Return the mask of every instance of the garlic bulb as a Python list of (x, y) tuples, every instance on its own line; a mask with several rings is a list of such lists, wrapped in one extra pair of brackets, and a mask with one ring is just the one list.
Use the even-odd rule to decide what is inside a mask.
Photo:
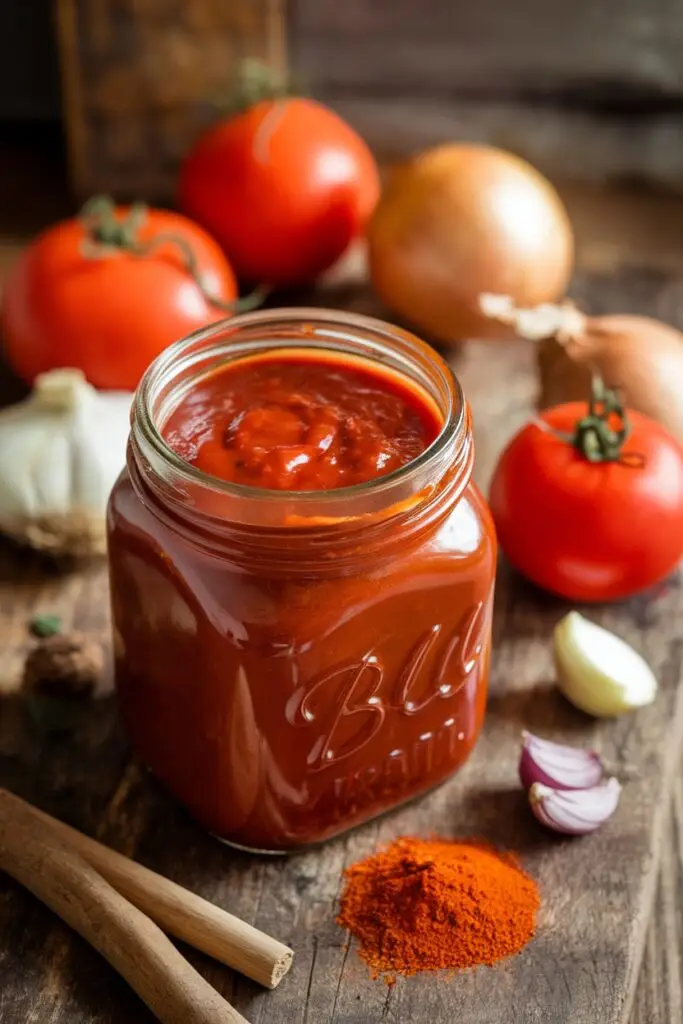
[(650, 668), (641, 656), (623, 640), (601, 627), (587, 620), (576, 611), (572, 611), (559, 622), (554, 631), (553, 640), (559, 687), (567, 698), (580, 709), (597, 717), (609, 717), (647, 705), (655, 699), (657, 682)]
[(103, 553), (105, 548), (105, 514), (109, 493), (124, 464), (130, 421), (131, 394), (122, 392), (99, 393), (87, 383), (80, 370), (60, 369), (37, 376), (32, 394), (27, 399), (0, 412), (0, 531), (25, 544), (56, 555), (85, 555)]

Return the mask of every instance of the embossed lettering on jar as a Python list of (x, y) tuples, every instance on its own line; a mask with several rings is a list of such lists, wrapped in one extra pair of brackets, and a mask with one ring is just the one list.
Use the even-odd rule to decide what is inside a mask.
[[(124, 720), (136, 753), (201, 823), (221, 838), (249, 850), (284, 851), (333, 836), (431, 788), (451, 775), (470, 754), (483, 720), (488, 675), (496, 541), (486, 505), (471, 480), (473, 453), (469, 413), (456, 379), (438, 355), (416, 338), (381, 322), (346, 314), (305, 309), (251, 313), (200, 332), (168, 349), (149, 370), (136, 395), (128, 464), (109, 501), (109, 541), (117, 684)], [(392, 471), (352, 485), (324, 490), (274, 490), (214, 478), (172, 449), (164, 429), (226, 365), (267, 356), (337, 362), (403, 386), (437, 413), (442, 428), (421, 454)]]

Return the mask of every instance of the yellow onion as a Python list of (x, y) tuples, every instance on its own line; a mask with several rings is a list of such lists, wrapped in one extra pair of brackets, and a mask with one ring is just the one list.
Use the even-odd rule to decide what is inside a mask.
[(501, 329), (481, 313), (478, 300), (482, 292), (507, 293), (520, 305), (534, 305), (563, 297), (573, 268), (574, 239), (567, 212), (552, 185), (529, 164), (507, 152), (483, 145), (449, 144), (431, 149), (393, 171), (367, 229), (371, 278), (378, 295), (390, 309), (438, 341), (453, 342), (469, 337), (500, 337)]
[[(541, 343), (541, 365), (546, 394), (553, 397), (551, 404), (588, 397), (591, 374), (597, 372), (609, 387), (620, 390), (625, 405), (658, 421), (683, 444), (683, 333), (657, 320), (634, 315), (587, 316), (568, 303), (554, 306), (549, 304), (527, 309), (521, 308), (509, 296), (483, 294), (480, 303), (482, 310), (494, 321), (512, 328), (518, 336)], [(552, 372), (552, 388), (546, 381)], [(562, 360), (557, 348), (567, 357)]]

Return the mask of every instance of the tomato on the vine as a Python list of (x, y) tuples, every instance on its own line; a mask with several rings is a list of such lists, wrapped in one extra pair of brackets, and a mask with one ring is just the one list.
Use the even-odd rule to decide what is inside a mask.
[(228, 315), (237, 296), (236, 278), (220, 247), (204, 230), (179, 213), (142, 207), (116, 208), (108, 199), (92, 200), (81, 216), (67, 220), (44, 231), (22, 253), (6, 281), (0, 315), (0, 335), (6, 359), (17, 374), (30, 384), (38, 373), (65, 366), (81, 369), (92, 384), (101, 389), (134, 389), (148, 364), (170, 343), (205, 325)]
[(265, 99), (237, 115), (216, 124), (202, 136), (185, 160), (180, 173), (179, 204), (181, 209), (212, 233), (222, 246), (240, 278), (250, 282), (285, 288), (310, 282), (326, 270), (344, 253), (351, 241), (361, 233), (378, 200), (380, 187), (378, 167), (368, 147), (356, 132), (333, 111), (308, 98)]
[(607, 392), (607, 406), (591, 404), (587, 416), (586, 403), (573, 402), (544, 411), (538, 423), (529, 423), (516, 434), (499, 460), (491, 485), (490, 503), (502, 550), (515, 568), (540, 587), (574, 601), (602, 601), (626, 598), (668, 577), (683, 557), (683, 448), (660, 424), (636, 412), (623, 413), (612, 392)]

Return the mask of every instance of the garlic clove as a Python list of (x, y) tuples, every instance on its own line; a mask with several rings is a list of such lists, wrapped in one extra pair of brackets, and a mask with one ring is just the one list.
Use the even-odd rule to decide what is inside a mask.
[(535, 783), (541, 783), (557, 790), (574, 790), (590, 788), (599, 784), (604, 777), (604, 767), (597, 753), (590, 750), (563, 745), (523, 732), (523, 744), (519, 764), (519, 777), (524, 788), (528, 789)]
[(654, 700), (657, 689), (656, 678), (645, 660), (627, 643), (607, 630), (589, 621), (573, 610), (558, 623), (553, 634), (554, 654), (560, 690), (577, 708), (597, 717), (610, 717), (645, 706)]
[(534, 783), (529, 792), (529, 801), (532, 811), (539, 822), (556, 832), (567, 835), (585, 835), (594, 831), (613, 815), (619, 803), (621, 792), (621, 785), (615, 777), (596, 786), (579, 790), (556, 790), (539, 782)]

